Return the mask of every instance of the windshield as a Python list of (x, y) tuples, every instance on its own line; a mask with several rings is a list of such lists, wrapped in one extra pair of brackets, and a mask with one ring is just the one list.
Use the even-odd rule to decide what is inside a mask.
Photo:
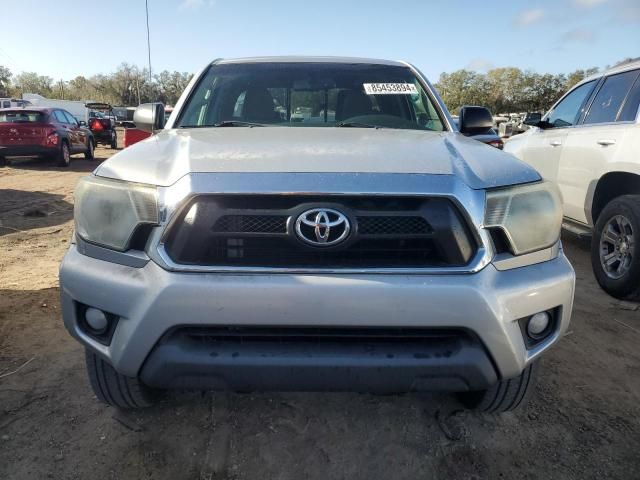
[(444, 131), (443, 122), (433, 102), (409, 67), (366, 64), (269, 62), (257, 63), (212, 65), (190, 97), (176, 125), (181, 128), (223, 126), (254, 126), (258, 124), (266, 126), (319, 127), (371, 127)]
[(45, 122), (46, 115), (41, 112), (18, 110), (20, 111), (8, 111), (0, 112), (0, 123), (40, 123)]

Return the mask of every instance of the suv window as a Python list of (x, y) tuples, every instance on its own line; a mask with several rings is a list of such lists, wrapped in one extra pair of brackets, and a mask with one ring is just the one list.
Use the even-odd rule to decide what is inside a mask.
[(65, 116), (67, 119), (67, 123), (74, 125), (78, 122), (77, 121), (73, 115), (66, 111), (62, 111)]
[(553, 127), (568, 127), (576, 124), (584, 110), (584, 104), (591, 93), (596, 83), (596, 79), (582, 85), (576, 88), (567, 95), (548, 114), (546, 120)]
[(621, 106), (635, 80), (638, 76), (638, 71), (629, 71), (620, 74), (612, 75), (607, 78), (598, 92), (583, 123), (587, 124), (615, 122)]
[(438, 109), (410, 68), (401, 66), (366, 64), (268, 62), (270, 63), (224, 64), (211, 66), (190, 97), (176, 126), (180, 128), (211, 127), (222, 122), (233, 121), (259, 123), (266, 126), (295, 127), (313, 126), (326, 127), (362, 124), (391, 128), (441, 131), (445, 129)]
[(59, 110), (55, 110), (54, 113), (54, 115), (58, 122), (66, 124), (68, 121), (63, 112)]
[(46, 115), (41, 112), (27, 111), (20, 109), (20, 110), (0, 112), (0, 123), (42, 123), (46, 121)]
[[(640, 106), (640, 75), (639, 75), (634, 84), (624, 103), (623, 107), (617, 121), (633, 121), (636, 119)], [(635, 72), (640, 74), (640, 70)]]

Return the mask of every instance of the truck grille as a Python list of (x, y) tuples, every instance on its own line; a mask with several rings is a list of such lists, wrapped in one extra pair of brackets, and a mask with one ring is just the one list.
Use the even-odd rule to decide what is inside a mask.
[[(175, 264), (207, 266), (324, 269), (359, 268), (416, 268), (465, 266), (471, 261), (477, 249), (476, 242), (461, 214), (452, 202), (443, 198), (377, 196), (373, 197), (343, 196), (322, 197), (307, 195), (294, 196), (286, 195), (199, 195), (191, 200), (178, 214), (164, 237), (164, 249)], [(296, 221), (302, 213), (313, 209), (328, 209), (343, 213), (350, 225), (349, 233), (343, 242), (334, 246), (312, 245), (304, 241), (296, 231)], [(312, 226), (306, 231), (314, 233)]]
[(276, 233), (285, 234), (286, 230), (287, 216), (259, 215), (225, 215), (216, 222), (213, 228), (214, 232), (225, 233)]

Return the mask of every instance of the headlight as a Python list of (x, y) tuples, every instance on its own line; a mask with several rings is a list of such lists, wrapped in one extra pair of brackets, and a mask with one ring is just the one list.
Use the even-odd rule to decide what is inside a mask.
[(155, 187), (91, 176), (82, 178), (76, 187), (75, 196), (74, 216), (76, 233), (85, 240), (106, 247), (121, 251), (127, 250), (131, 238), (138, 226), (145, 224), (158, 224), (158, 211), (157, 192)]
[(559, 240), (562, 221), (561, 197), (556, 186), (548, 182), (539, 183), (488, 191), (486, 199), (485, 227), (502, 229), (510, 243), (511, 248), (515, 256), (550, 247)]

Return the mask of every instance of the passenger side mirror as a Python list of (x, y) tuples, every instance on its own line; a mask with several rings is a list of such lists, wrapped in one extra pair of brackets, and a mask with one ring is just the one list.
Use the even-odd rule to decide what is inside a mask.
[(540, 123), (542, 119), (542, 114), (538, 112), (531, 112), (526, 114), (523, 124), (531, 126), (539, 126)]
[(460, 108), (458, 125), (460, 132), (465, 135), (472, 135), (484, 133), (493, 127), (493, 118), (491, 113), (487, 108), (478, 106), (464, 106)]
[(163, 128), (165, 123), (164, 106), (162, 103), (146, 103), (138, 106), (135, 111), (133, 121), (138, 129), (152, 133)]
[(82, 120), (81, 119), (78, 123), (78, 125), (82, 127), (86, 127), (87, 125), (86, 121)]

